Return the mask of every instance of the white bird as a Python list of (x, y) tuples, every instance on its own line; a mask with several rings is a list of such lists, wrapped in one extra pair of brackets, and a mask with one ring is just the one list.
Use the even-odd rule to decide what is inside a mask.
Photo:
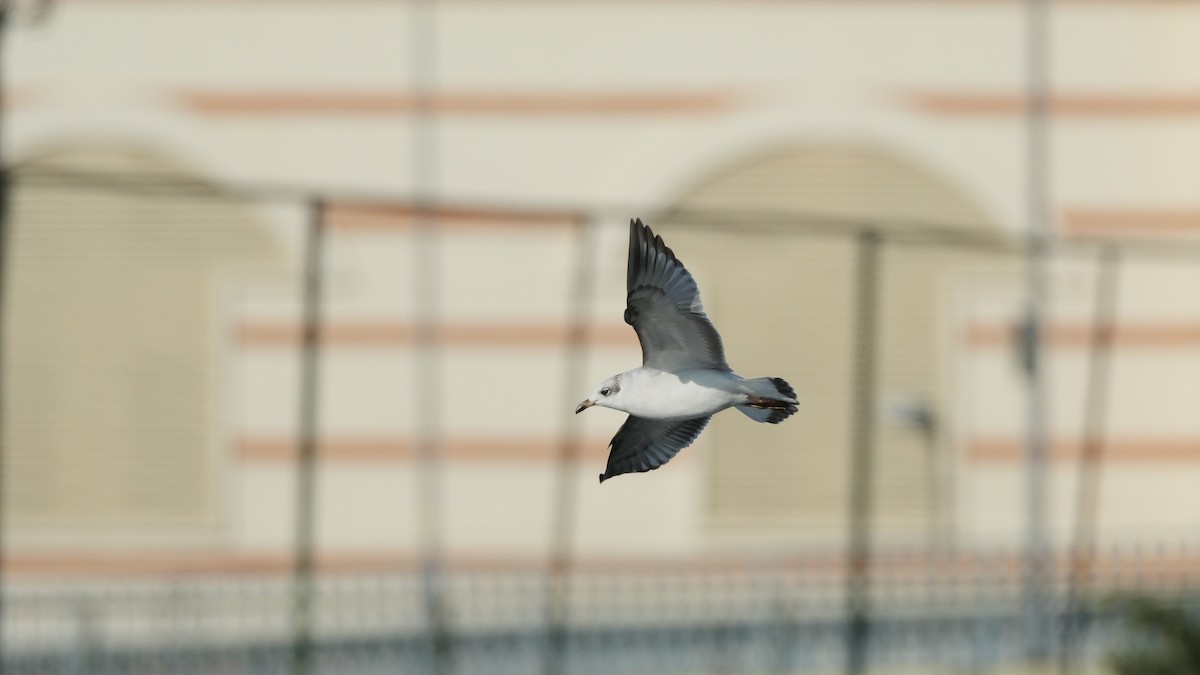
[(733, 406), (757, 422), (779, 423), (798, 410), (794, 389), (781, 378), (744, 379), (732, 372), (725, 359), (721, 338), (705, 314), (695, 280), (664, 242), (639, 220), (631, 220), (627, 278), (627, 307), (624, 318), (636, 331), (643, 353), (643, 366), (609, 377), (575, 409), (576, 414), (596, 405), (627, 412), (629, 416), (611, 441), (606, 471), (598, 477), (601, 482), (618, 475), (657, 469), (696, 439), (715, 413)]

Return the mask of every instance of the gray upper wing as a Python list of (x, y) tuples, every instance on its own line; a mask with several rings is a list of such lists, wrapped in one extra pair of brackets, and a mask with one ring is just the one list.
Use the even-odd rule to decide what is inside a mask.
[(656, 420), (637, 417), (630, 415), (610, 442), (610, 452), (605, 473), (599, 476), (600, 483), (620, 474), (650, 471), (666, 463), (684, 448), (689, 446), (698, 436), (710, 420), (712, 416), (685, 420)]
[(670, 372), (696, 368), (728, 370), (720, 336), (704, 312), (697, 285), (690, 274), (663, 241), (638, 219), (630, 222), (630, 243), (627, 273), (627, 307), (624, 320), (636, 330), (643, 353), (643, 365)]

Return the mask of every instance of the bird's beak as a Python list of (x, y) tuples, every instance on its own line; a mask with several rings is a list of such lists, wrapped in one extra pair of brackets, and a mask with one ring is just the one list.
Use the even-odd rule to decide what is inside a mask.
[(579, 404), (575, 410), (575, 413), (578, 414), (584, 410), (591, 407), (596, 404), (590, 400), (585, 400)]

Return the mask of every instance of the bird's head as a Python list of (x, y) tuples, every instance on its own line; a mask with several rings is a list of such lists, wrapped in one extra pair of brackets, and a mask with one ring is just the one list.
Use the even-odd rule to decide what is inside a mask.
[(595, 405), (606, 407), (615, 408), (619, 406), (621, 395), (621, 375), (616, 375), (603, 381), (591, 395), (576, 407), (576, 414)]

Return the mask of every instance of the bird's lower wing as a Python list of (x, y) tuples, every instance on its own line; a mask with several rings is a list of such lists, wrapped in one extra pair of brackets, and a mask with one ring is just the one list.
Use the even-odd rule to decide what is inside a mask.
[(610, 451), (606, 471), (598, 477), (601, 482), (620, 474), (650, 471), (663, 465), (695, 440), (710, 420), (712, 416), (676, 421), (640, 418), (630, 415), (610, 442)]

